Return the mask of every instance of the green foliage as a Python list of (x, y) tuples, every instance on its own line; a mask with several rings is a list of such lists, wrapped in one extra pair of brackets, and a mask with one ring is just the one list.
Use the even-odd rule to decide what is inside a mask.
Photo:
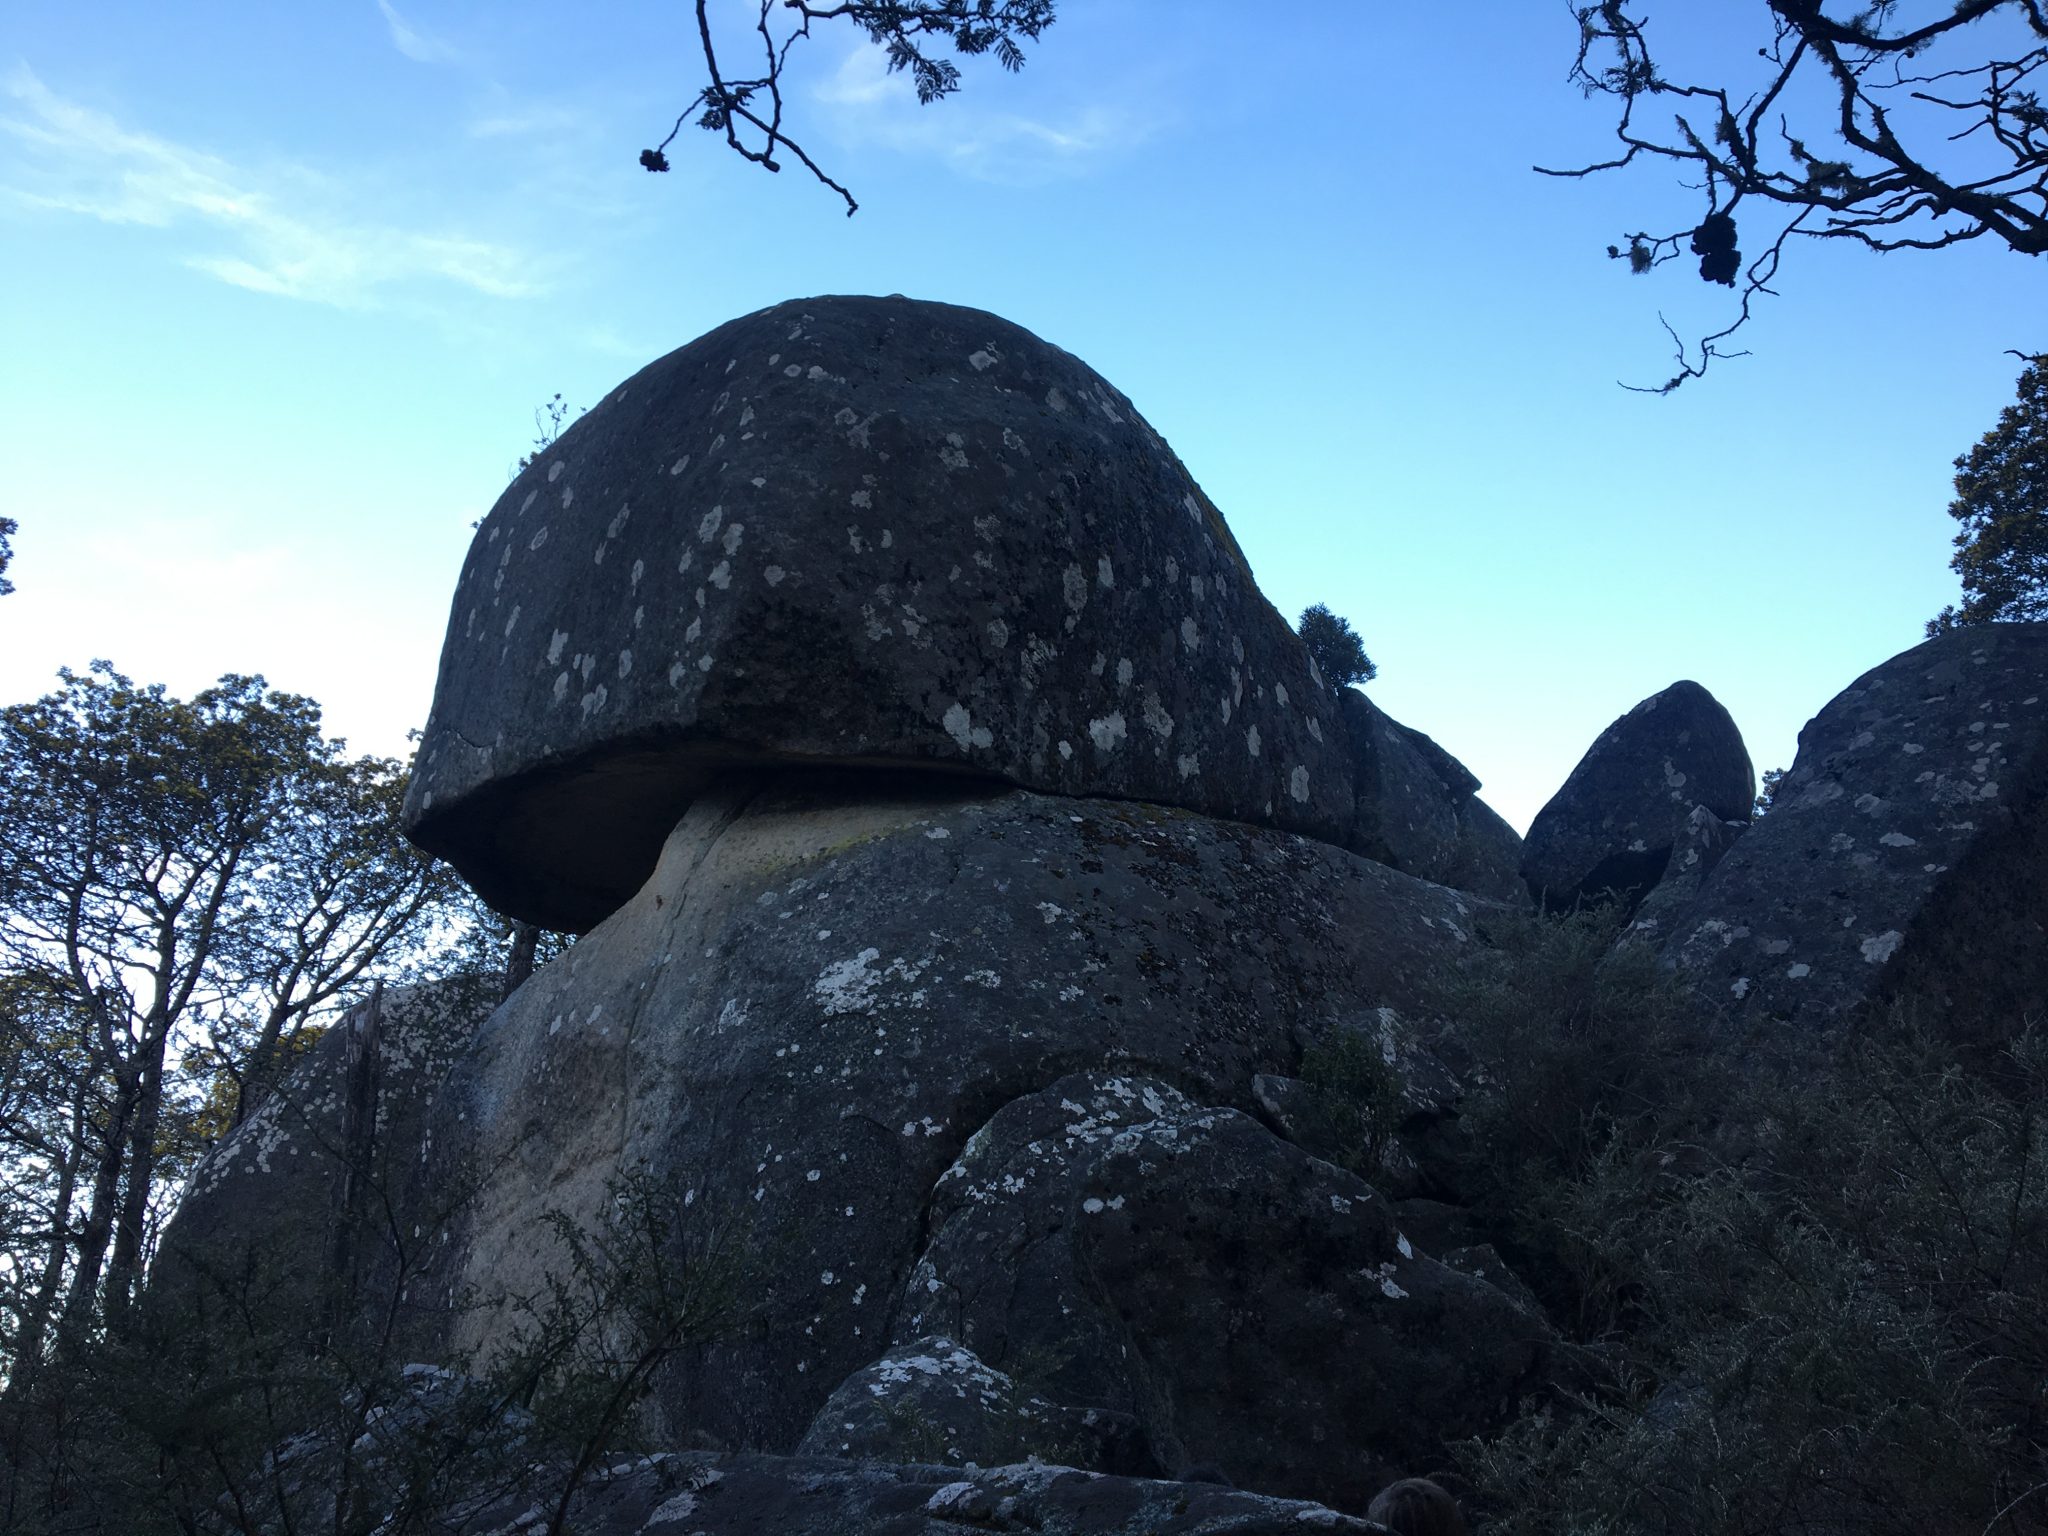
[(98, 663), (48, 696), (0, 711), (0, 1039), (18, 1091), (0, 1098), (0, 1356), (11, 1375), (40, 1364), (59, 1319), (72, 1344), (125, 1316), (168, 1200), (210, 1137), (267, 1091), (303, 1031), (356, 996), (374, 970), (394, 975), (419, 956), (453, 878), (397, 837), (406, 768), (386, 758), (353, 758), (323, 733), (317, 704), (236, 675), (183, 701)]
[(12, 518), (0, 517), (0, 597), (12, 593), (15, 587), (5, 574), (12, 557), (11, 538), (18, 530), (18, 523)]
[(1297, 633), (1324, 680), (1332, 687), (1343, 687), (1372, 680), (1378, 674), (1361, 641), (1347, 620), (1333, 613), (1325, 604), (1315, 604), (1304, 610), (1298, 622)]
[(504, 1498), (541, 1514), (520, 1527), (555, 1536), (574, 1530), (575, 1496), (612, 1456), (656, 1448), (632, 1422), (660, 1367), (748, 1326), (761, 1275), (744, 1223), (713, 1224), (640, 1172), (611, 1184), (604, 1216), (588, 1230), (553, 1212), (543, 1224), (557, 1242), (557, 1269), (536, 1295), (472, 1297), (457, 1310), (489, 1315), (502, 1347), (458, 1370), (406, 1364), (386, 1315), (420, 1273), (408, 1265), (387, 1276), (384, 1295), (361, 1297), (356, 1324), (314, 1349), (289, 1303), (303, 1255), (248, 1254), (241, 1266), (146, 1309), (126, 1337), (94, 1339), (0, 1401), (0, 1528), (33, 1536), (322, 1531), (334, 1536), (420, 1536), (459, 1528), (465, 1512)]
[(1403, 1113), (1401, 1081), (1380, 1040), (1364, 1029), (1341, 1024), (1330, 1027), (1304, 1052), (1299, 1073), (1305, 1096), (1303, 1133), (1305, 1141), (1317, 1154), (1375, 1184), (1381, 1179)]
[(1961, 578), (1964, 596), (1960, 607), (1948, 606), (1926, 626), (1930, 637), (1960, 625), (2048, 618), (2048, 353), (2031, 357), (2018, 381), (2016, 402), (2003, 410), (1997, 424), (1967, 454), (1956, 459), (1955, 495), (1948, 512), (1960, 525), (1951, 566)]
[(1762, 774), (1758, 792), (1753, 803), (1752, 818), (1759, 818), (1769, 813), (1775, 802), (1775, 798), (1787, 770), (1773, 767)]
[(2048, 1040), (2023, 1030), (2002, 1055), (1972, 1064), (1904, 1012), (1864, 1020), (1831, 1045), (1809, 1040), (1775, 1055), (1698, 1016), (1639, 946), (1606, 951), (1612, 919), (1584, 914), (1559, 921), (1517, 921), (1458, 1009), (1457, 1037), (1470, 1055), (1463, 1193), (1584, 1353), (1581, 1383), (1460, 1455), (1495, 1532), (1519, 1533), (1967, 1532), (2048, 1530), (2048, 1150)]

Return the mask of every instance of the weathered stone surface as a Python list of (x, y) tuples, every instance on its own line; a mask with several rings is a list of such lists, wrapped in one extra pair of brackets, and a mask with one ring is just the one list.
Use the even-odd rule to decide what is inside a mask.
[[(193, 1170), (152, 1270), (152, 1301), (159, 1305), (256, 1304), (284, 1336), (316, 1332), (351, 1305), (354, 1293), (393, 1283), (391, 1245), (376, 1240), (386, 1199), (422, 1231), (436, 1231), (449, 1210), (423, 1156), (441, 1108), (437, 1096), (452, 1065), (472, 1041), (493, 1002), (476, 985), (463, 981), (391, 990), (345, 1014), (282, 1079), (268, 1098)], [(360, 1176), (351, 1190), (344, 1175), (352, 1166)]]
[(1039, 1395), (1011, 1376), (993, 1369), (952, 1339), (932, 1334), (887, 1352), (878, 1362), (855, 1373), (831, 1395), (796, 1448), (797, 1455), (835, 1456), (871, 1461), (993, 1466), (1032, 1459), (1096, 1471), (1158, 1475), (1131, 1415), (1065, 1408)]
[[(1204, 1104), (1248, 1105), (1255, 1073), (1293, 1069), (1298, 1029), (1384, 1005), (1421, 1018), (1441, 1011), (1440, 975), (1465, 952), (1474, 902), (1316, 841), (1138, 804), (1058, 799), (946, 780), (796, 774), (771, 787), (734, 782), (701, 795), (670, 839), (657, 873), (634, 899), (498, 1010), (455, 1072), (431, 1138), (449, 1188), (480, 1186), (446, 1252), (440, 1293), (534, 1290), (548, 1264), (544, 1213), (559, 1209), (587, 1223), (606, 1205), (606, 1182), (635, 1167), (718, 1219), (745, 1212), (751, 1241), (768, 1254), (762, 1334), (722, 1346), (658, 1384), (666, 1422), (709, 1433), (716, 1443), (780, 1449), (795, 1443), (839, 1382), (876, 1360), (896, 1334), (893, 1308), (922, 1245), (933, 1188), (974, 1131), (1002, 1108), (1075, 1070), (1105, 1065), (1172, 1083)], [(488, 1313), (457, 1316), (454, 1344), (483, 1345), (498, 1325)]]
[(1551, 1334), (1539, 1315), (1480, 1280), (1422, 1257), (1397, 1230), (1388, 1202), (1358, 1178), (1277, 1138), (1244, 1113), (1198, 1105), (1163, 1082), (1136, 1075), (1079, 1073), (1004, 1107), (973, 1139), (938, 1187), (927, 1250), (908, 1281), (898, 1334), (943, 1326), (992, 1358), (1034, 1357), (1034, 1377), (1051, 1397), (1135, 1415), (1160, 1465), (1214, 1464), (1237, 1484), (1359, 1508), (1402, 1468), (1439, 1457), (1445, 1442), (1489, 1429), (1537, 1373)]
[(1695, 805), (1679, 834), (1661, 876), (1637, 904), (1625, 934), (1629, 942), (1656, 945), (1669, 936), (1673, 924), (1687, 912), (1723, 856), (1753, 824), (1750, 820), (1723, 820), (1704, 805)]
[(740, 763), (908, 764), (989, 776), (1045, 792), (1137, 798), (1346, 842), (1356, 798), (1334, 690), (1318, 679), (1286, 622), (1262, 598), (1224, 521), (1165, 443), (1110, 384), (1069, 354), (986, 312), (896, 298), (824, 297), (790, 302), (732, 321), (649, 366), (613, 392), (516, 479), (482, 523), (461, 576), (407, 809), (410, 836), (455, 864), (496, 907), (552, 927), (585, 930), (638, 889), (683, 808), (712, 775)]
[(1526, 899), (1521, 875), (1522, 839), (1476, 795), (1479, 780), (1431, 738), (1390, 718), (1359, 691), (1346, 687), (1337, 700), (1352, 761), (1356, 798), (1346, 846), (1416, 876), (1501, 901), (1520, 903)]
[[(592, 1476), (573, 1497), (567, 1528), (582, 1536), (958, 1536), (964, 1531), (1060, 1536), (1292, 1536), (1308, 1532), (1345, 1536), (1385, 1536), (1385, 1527), (1320, 1506), (1199, 1483), (1106, 1476), (1035, 1462), (983, 1468), (867, 1463), (807, 1456), (687, 1453), (621, 1459)], [(551, 1500), (528, 1493), (489, 1492), (464, 1498), (436, 1488), (437, 1531), (470, 1536), (544, 1529), (555, 1508)]]
[(1886, 997), (1906, 997), (1998, 1028), (2038, 1010), (2048, 986), (2048, 623), (1967, 628), (1928, 641), (1865, 673), (1802, 730), (1799, 753), (1766, 815), (1723, 857), (1688, 910), (1673, 922), (1663, 953), (1714, 1003), (1743, 1016), (1824, 1024)]
[(1582, 900), (1611, 896), (1631, 906), (1660, 878), (1696, 804), (1723, 820), (1747, 820), (1755, 791), (1754, 775), (1742, 738), (1726, 710), (1699, 683), (1681, 681), (1638, 704), (1604, 731), (1531, 824), (1520, 870), (1532, 894), (1549, 909), (1566, 911)]

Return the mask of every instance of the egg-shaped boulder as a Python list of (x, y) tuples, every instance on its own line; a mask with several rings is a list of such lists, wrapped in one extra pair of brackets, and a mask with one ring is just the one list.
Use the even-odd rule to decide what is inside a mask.
[(641, 370), (521, 472), (480, 526), (461, 576), (407, 809), (407, 831), (503, 910), (556, 929), (587, 930), (640, 887), (677, 818), (711, 776), (748, 763), (945, 768), (1051, 793), (1139, 799), (1347, 842), (1355, 793), (1336, 702), (1283, 618), (1263, 599), (1224, 520), (1166, 443), (1115, 389), (1078, 359), (991, 313), (899, 298), (827, 297), (788, 302), (730, 322)]

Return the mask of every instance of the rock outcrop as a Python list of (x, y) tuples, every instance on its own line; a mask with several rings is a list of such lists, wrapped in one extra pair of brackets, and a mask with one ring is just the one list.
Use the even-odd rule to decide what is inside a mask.
[(1610, 899), (1631, 907), (1662, 877), (1697, 805), (1722, 821), (1747, 820), (1755, 792), (1753, 769), (1740, 735), (1727, 711), (1699, 684), (1683, 680), (1638, 704), (1604, 731), (1532, 823), (1524, 845), (1521, 872), (1533, 896), (1549, 910), (1569, 910), (1583, 900)]
[(1393, 720), (1354, 688), (1341, 691), (1339, 709), (1352, 755), (1355, 799), (1353, 821), (1345, 842), (1352, 849), (1420, 878), (1503, 901), (1519, 903), (1526, 899), (1521, 874), (1522, 838), (1477, 796), (1478, 778), (1427, 735)]
[(975, 1137), (938, 1185), (928, 1246), (909, 1282), (898, 1334), (945, 1327), (993, 1358), (1030, 1357), (1047, 1391), (1067, 1401), (1107, 1406), (1136, 1419), (1162, 1465), (1211, 1464), (1242, 1485), (1359, 1508), (1406, 1467), (1430, 1462), (1446, 1441), (1484, 1432), (1535, 1380), (1552, 1339), (1546, 1322), (1493, 1285), (1424, 1257), (1398, 1229), (1388, 1201), (1358, 1178), (1279, 1139), (1246, 1114), (1197, 1105), (1159, 1080), (1094, 1072), (1073, 1075), (1006, 1106)]
[(453, 1066), (468, 1051), (496, 996), (470, 978), (386, 991), (348, 1011), (291, 1067), (247, 1119), (199, 1163), (188, 1181), (152, 1273), (155, 1301), (255, 1308), (311, 1336), (328, 1328), (362, 1296), (402, 1285), (396, 1254), (375, 1235), (389, 1210), (403, 1210), (411, 1227), (439, 1232), (452, 1195), (430, 1172), (427, 1151), (449, 1108), (438, 1098)]
[(1720, 861), (1688, 907), (1671, 919), (1663, 953), (1715, 1005), (1743, 1016), (1821, 1026), (1888, 997), (1907, 997), (1968, 1024), (2002, 1027), (2038, 1009), (2048, 987), (2048, 656), (2048, 623), (1964, 628), (1927, 641), (1863, 675), (1810, 721), (1771, 808)]
[(710, 777), (739, 763), (888, 764), (950, 769), (1048, 792), (1138, 799), (1345, 841), (1355, 801), (1335, 690), (1313, 675), (1305, 650), (1263, 597), (1222, 518), (1171, 450), (1120, 393), (1074, 357), (987, 312), (899, 299), (829, 297), (785, 303), (729, 323), (640, 371), (579, 421), (512, 483), (482, 525), (462, 573), (407, 811), (413, 838), (454, 863), (495, 906), (551, 927), (586, 930), (638, 889), (679, 813)]
[[(725, 1444), (785, 1448), (802, 1436), (829, 1393), (892, 1344), (941, 1331), (981, 1354), (980, 1337), (949, 1321), (896, 1329), (941, 1180), (974, 1135), (1005, 1108), (1076, 1071), (1104, 1068), (1165, 1082), (1197, 1106), (1250, 1106), (1254, 1076), (1293, 1068), (1300, 1033), (1382, 1006), (1430, 1017), (1469, 937), (1473, 902), (1313, 840), (1137, 803), (1063, 800), (941, 778), (879, 784), (862, 775), (790, 775), (774, 788), (713, 788), (693, 803), (644, 890), (498, 1011), (452, 1076), (434, 1143), (449, 1185), (479, 1190), (458, 1232), (443, 1293), (534, 1289), (552, 1259), (532, 1237), (552, 1209), (591, 1221), (622, 1171), (643, 1168), (661, 1188), (689, 1190), (696, 1209), (745, 1212), (749, 1241), (779, 1256), (761, 1285), (762, 1336), (720, 1347), (715, 1366), (662, 1385), (665, 1413)], [(500, 1325), (488, 1312), (459, 1317), (455, 1343), (476, 1346)], [(1049, 1337), (1015, 1342), (1057, 1350), (1071, 1343), (1056, 1312)], [(1125, 1401), (1052, 1396), (1068, 1406), (1124, 1410)]]

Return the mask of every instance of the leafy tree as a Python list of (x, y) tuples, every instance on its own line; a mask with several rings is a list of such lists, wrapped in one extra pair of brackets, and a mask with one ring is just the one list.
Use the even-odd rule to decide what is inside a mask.
[(1296, 631), (1323, 678), (1334, 687), (1343, 687), (1372, 680), (1377, 674), (1377, 668), (1366, 653), (1361, 640), (1347, 620), (1333, 613), (1325, 604), (1315, 604), (1303, 610)]
[(18, 525), (13, 518), (0, 517), (0, 597), (9, 594), (14, 590), (12, 582), (6, 578), (5, 572), (11, 560), (12, 554), (10, 539), (12, 535), (18, 531)]
[(1753, 802), (1752, 813), (1753, 818), (1759, 818), (1769, 813), (1775, 802), (1775, 798), (1787, 770), (1773, 767), (1762, 774), (1758, 792)]
[(1019, 71), (1024, 64), (1023, 42), (1036, 41), (1055, 19), (1058, 0), (845, 0), (822, 4), (812, 0), (758, 0), (751, 47), (759, 48), (756, 76), (730, 76), (719, 58), (711, 17), (712, 0), (696, 0), (695, 15), (706, 80), (659, 145), (641, 152), (640, 164), (650, 172), (668, 171), (667, 148), (688, 120), (709, 132), (722, 133), (729, 149), (772, 173), (783, 168), (779, 156), (785, 149), (825, 186), (842, 196), (849, 218), (859, 206), (847, 188), (827, 174), (784, 127), (783, 77), (792, 48), (811, 37), (812, 23), (847, 20), (886, 50), (888, 70), (910, 74), (922, 105), (938, 101), (959, 90), (960, 68), (939, 49), (967, 58), (991, 53), (1007, 71)]
[(317, 704), (234, 675), (186, 702), (98, 663), (40, 700), (0, 709), (0, 1111), (8, 1211), (21, 1223), (0, 1231), (12, 1375), (33, 1370), (53, 1328), (70, 1341), (125, 1323), (165, 1199), (199, 1150), (193, 1118), (226, 1085), (239, 1118), (267, 1088), (301, 1032), (363, 985), (374, 968), (393, 968), (425, 942), (453, 878), (396, 837), (405, 768), (391, 759), (347, 757), (342, 742), (323, 736)]
[[(1639, 274), (1686, 254), (1698, 257), (1701, 278), (1739, 289), (1739, 312), (1731, 325), (1678, 352), (1679, 371), (1657, 389), (1664, 393), (1705, 372), (1726, 338), (1748, 320), (1752, 298), (1768, 291), (1792, 236), (1852, 242), (1876, 251), (1931, 250), (1985, 238), (2023, 255), (2048, 255), (2048, 116), (2037, 91), (2048, 65), (2048, 7), (2040, 0), (1958, 0), (1945, 7), (1902, 7), (1895, 1), (1769, 0), (1740, 8), (1756, 34), (1750, 77), (1717, 83), (1670, 72), (1663, 50), (1655, 50), (1641, 0), (1600, 0), (1573, 6), (1581, 38), (1571, 77), (1584, 93), (1617, 102), (1618, 157), (1571, 169), (1535, 168), (1546, 174), (1581, 178), (1651, 160), (1674, 165), (1703, 199), (1698, 224), (1668, 232), (1633, 231), (1607, 250)], [(1745, 266), (1737, 226), (1753, 220), (1766, 226)]]
[(1926, 626), (1930, 636), (1960, 625), (2048, 618), (2048, 353), (2030, 357), (2018, 381), (2017, 401), (2003, 410), (1996, 426), (1956, 463), (1955, 491), (1948, 513), (1960, 524), (1951, 566), (1962, 578), (1964, 603), (1947, 607)]

